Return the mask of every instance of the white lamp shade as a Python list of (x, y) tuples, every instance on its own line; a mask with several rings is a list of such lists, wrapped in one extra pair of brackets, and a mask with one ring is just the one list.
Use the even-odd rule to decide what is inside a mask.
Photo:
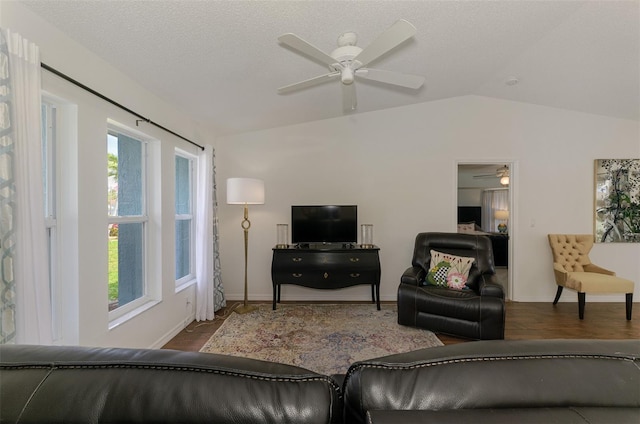
[(252, 178), (229, 178), (227, 181), (227, 204), (265, 204), (265, 194), (264, 181)]
[(497, 210), (494, 215), (495, 219), (501, 220), (505, 220), (509, 219), (509, 211), (507, 210)]

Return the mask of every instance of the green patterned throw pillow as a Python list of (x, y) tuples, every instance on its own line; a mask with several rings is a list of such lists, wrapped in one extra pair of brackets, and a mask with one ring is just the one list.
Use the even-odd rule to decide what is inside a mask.
[(430, 268), (427, 274), (426, 280), (426, 284), (461, 290), (465, 289), (471, 267), (476, 258), (465, 257), (461, 257), (449, 254), (431, 250), (431, 257)]

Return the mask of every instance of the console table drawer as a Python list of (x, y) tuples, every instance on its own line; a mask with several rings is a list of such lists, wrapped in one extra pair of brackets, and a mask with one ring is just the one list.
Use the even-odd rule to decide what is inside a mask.
[(325, 271), (319, 270), (301, 270), (296, 271), (288, 270), (284, 271), (274, 272), (272, 276), (276, 280), (278, 284), (291, 284), (317, 288), (338, 288), (361, 284), (374, 284), (377, 279), (376, 273), (371, 271), (340, 271), (329, 269)]
[(292, 269), (314, 267), (322, 268), (325, 267), (334, 268), (338, 267), (343, 268), (361, 267), (372, 268), (379, 266), (379, 262), (377, 253), (372, 254), (348, 253), (319, 252), (314, 254), (310, 252), (284, 252), (274, 254), (274, 262), (277, 262), (278, 267)]

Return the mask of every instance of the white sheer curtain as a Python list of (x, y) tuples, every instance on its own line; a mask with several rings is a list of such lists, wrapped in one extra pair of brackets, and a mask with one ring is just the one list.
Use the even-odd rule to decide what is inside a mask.
[(0, 344), (15, 343), (15, 285), (13, 261), (15, 254), (15, 234), (14, 230), (15, 198), (14, 156), (15, 146), (12, 136), (11, 119), (11, 106), (9, 78), (9, 54), (3, 31), (0, 31), (0, 262)]
[(41, 89), (39, 49), (36, 45), (8, 30), (3, 32), (7, 44), (9, 56), (9, 87), (12, 103), (10, 136), (13, 142), (15, 154), (13, 171), (15, 184), (15, 203), (13, 221), (15, 225), (15, 256), (13, 260), (15, 287), (15, 305), (16, 343), (45, 344), (52, 344), (51, 300), (50, 291), (48, 244), (44, 218), (43, 173), (41, 138)]
[(198, 159), (197, 192), (198, 202), (196, 212), (196, 278), (197, 282), (196, 305), (196, 321), (211, 320), (215, 317), (215, 311), (225, 305), (219, 265), (217, 215), (217, 204), (215, 192), (215, 179), (214, 152), (212, 146), (205, 146)]
[(482, 197), (482, 229), (487, 232), (496, 232), (498, 231), (497, 227), (500, 222), (495, 219), (495, 212), (498, 210), (509, 210), (509, 194), (508, 189), (504, 189), (491, 189), (483, 190)]

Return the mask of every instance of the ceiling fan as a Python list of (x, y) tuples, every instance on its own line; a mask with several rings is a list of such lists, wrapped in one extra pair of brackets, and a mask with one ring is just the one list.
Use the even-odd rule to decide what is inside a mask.
[(421, 76), (377, 69), (366, 68), (367, 65), (415, 35), (416, 29), (410, 22), (401, 19), (397, 21), (364, 49), (357, 46), (357, 35), (352, 32), (347, 32), (339, 36), (337, 42), (338, 48), (328, 54), (296, 35), (291, 33), (284, 34), (277, 38), (280, 42), (329, 67), (329, 73), (318, 76), (299, 82), (278, 88), (278, 93), (283, 94), (296, 90), (306, 88), (337, 79), (341, 81), (343, 89), (343, 105), (346, 110), (355, 110), (357, 106), (357, 100), (354, 82), (355, 78), (361, 78), (412, 89), (418, 89), (424, 84), (425, 78)]
[(507, 165), (497, 168), (495, 173), (490, 174), (486, 174), (474, 175), (473, 178), (499, 178), (502, 185), (509, 185), (509, 179), (510, 175), (509, 168)]

